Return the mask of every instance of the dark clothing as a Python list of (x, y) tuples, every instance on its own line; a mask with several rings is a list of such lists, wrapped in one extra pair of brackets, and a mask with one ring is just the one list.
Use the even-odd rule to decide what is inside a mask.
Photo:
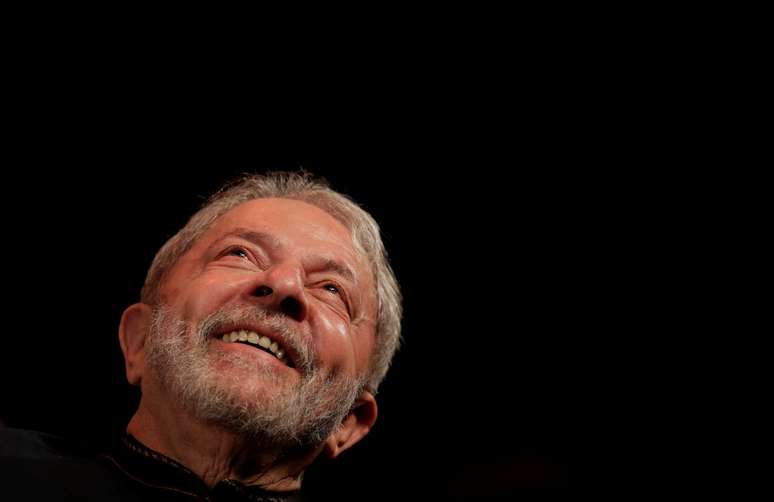
[(125, 436), (113, 447), (101, 452), (92, 448), (75, 445), (61, 438), (44, 433), (6, 428), (0, 428), (0, 484), (3, 490), (2, 500), (100, 500), (133, 502), (138, 501), (180, 501), (203, 500), (216, 502), (225, 501), (287, 501), (300, 500), (298, 492), (287, 494), (266, 491), (258, 487), (247, 486), (235, 480), (227, 479), (210, 488), (193, 472), (171, 459), (146, 447), (130, 435)]

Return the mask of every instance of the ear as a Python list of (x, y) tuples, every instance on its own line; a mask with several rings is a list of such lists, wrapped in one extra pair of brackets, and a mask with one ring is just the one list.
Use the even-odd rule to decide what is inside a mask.
[(145, 353), (144, 349), (146, 337), (148, 333), (152, 316), (151, 307), (142, 303), (137, 303), (128, 307), (123, 313), (119, 328), (119, 338), (121, 349), (124, 354), (127, 378), (130, 384), (139, 385), (145, 368)]
[(352, 446), (366, 436), (376, 421), (378, 413), (378, 408), (374, 396), (366, 390), (362, 393), (340, 425), (338, 429), (325, 440), (325, 453), (331, 458), (335, 458), (344, 451)]

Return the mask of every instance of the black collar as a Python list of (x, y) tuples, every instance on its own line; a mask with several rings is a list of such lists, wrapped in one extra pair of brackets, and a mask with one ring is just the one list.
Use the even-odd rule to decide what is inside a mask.
[(221, 480), (211, 489), (193, 472), (181, 464), (145, 446), (128, 433), (113, 451), (105, 456), (128, 477), (152, 489), (170, 491), (196, 498), (218, 501), (289, 502), (297, 499), (299, 491), (283, 493), (268, 491), (256, 486), (249, 486), (232, 479)]

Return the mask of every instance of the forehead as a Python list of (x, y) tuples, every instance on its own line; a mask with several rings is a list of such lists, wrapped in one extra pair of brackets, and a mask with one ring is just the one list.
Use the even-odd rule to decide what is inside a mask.
[(342, 223), (325, 211), (311, 204), (295, 200), (278, 198), (254, 199), (232, 209), (219, 218), (211, 228), (203, 235), (201, 240), (205, 241), (216, 238), (237, 228), (243, 228), (266, 231), (273, 234), (280, 240), (289, 240), (288, 244), (299, 244), (295, 241), (304, 240), (308, 245), (316, 241), (337, 245), (355, 252), (349, 231)]

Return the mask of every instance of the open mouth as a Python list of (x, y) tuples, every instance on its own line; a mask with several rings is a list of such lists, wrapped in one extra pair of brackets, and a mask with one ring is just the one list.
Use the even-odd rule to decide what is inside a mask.
[(247, 330), (237, 330), (223, 335), (218, 338), (224, 342), (229, 343), (238, 343), (248, 345), (257, 349), (262, 350), (275, 357), (284, 364), (292, 368), (295, 366), (292, 361), (288, 356), (284, 349), (275, 341), (266, 336), (260, 335), (255, 332)]

